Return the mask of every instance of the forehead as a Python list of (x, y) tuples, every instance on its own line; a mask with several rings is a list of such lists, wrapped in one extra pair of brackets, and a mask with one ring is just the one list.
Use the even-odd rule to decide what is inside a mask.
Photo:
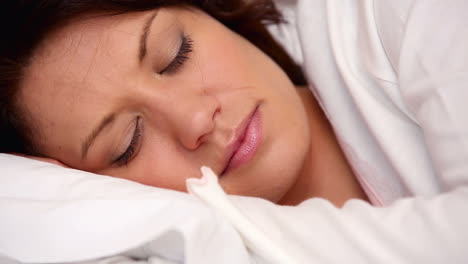
[(118, 60), (125, 57), (128, 65), (129, 61), (127, 56), (136, 53), (135, 44), (138, 42), (140, 21), (145, 17), (140, 12), (115, 16), (97, 15), (86, 17), (68, 24), (49, 35), (41, 44), (33, 56), (32, 61), (27, 73), (29, 79), (45, 81), (43, 77), (47, 74), (47, 80), (56, 79), (64, 81), (70, 81), (73, 83), (86, 81), (86, 77), (92, 77), (93, 70), (99, 70), (110, 60)]

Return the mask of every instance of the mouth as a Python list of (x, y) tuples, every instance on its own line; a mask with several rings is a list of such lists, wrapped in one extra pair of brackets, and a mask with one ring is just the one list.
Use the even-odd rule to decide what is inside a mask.
[(228, 144), (225, 153), (227, 163), (221, 174), (221, 176), (249, 162), (254, 156), (262, 140), (262, 121), (260, 109), (258, 104), (253, 111), (244, 119), (236, 129), (235, 136), (231, 143)]

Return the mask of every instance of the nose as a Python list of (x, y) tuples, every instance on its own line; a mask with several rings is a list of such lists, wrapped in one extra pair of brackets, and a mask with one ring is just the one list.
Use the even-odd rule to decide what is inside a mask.
[(179, 109), (178, 118), (174, 118), (174, 126), (179, 139), (182, 145), (189, 150), (193, 150), (199, 147), (207, 138), (211, 133), (215, 127), (215, 120), (216, 116), (220, 111), (219, 105), (214, 97), (204, 96), (197, 98), (192, 98), (196, 100), (185, 101), (184, 104), (177, 108)]
[(183, 147), (189, 150), (195, 150), (204, 142), (215, 128), (215, 120), (218, 113), (220, 113), (221, 109), (219, 102), (215, 96), (204, 94), (195, 94), (186, 93), (172, 96), (172, 100), (168, 102), (162, 111), (165, 116), (171, 131)]

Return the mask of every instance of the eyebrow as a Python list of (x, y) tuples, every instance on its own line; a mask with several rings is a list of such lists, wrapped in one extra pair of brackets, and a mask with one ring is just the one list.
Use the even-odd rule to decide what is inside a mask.
[(115, 121), (116, 114), (115, 113), (111, 113), (103, 118), (101, 122), (99, 124), (82, 143), (82, 148), (81, 157), (82, 159), (86, 158), (86, 156), (90, 147), (93, 143), (96, 138), (104, 129), (105, 128)]
[(152, 15), (147, 18), (143, 26), (139, 44), (139, 62), (141, 63), (142, 59), (143, 60), (147, 53), (147, 42), (148, 36), (150, 32), (150, 27), (156, 16), (158, 12), (156, 10)]

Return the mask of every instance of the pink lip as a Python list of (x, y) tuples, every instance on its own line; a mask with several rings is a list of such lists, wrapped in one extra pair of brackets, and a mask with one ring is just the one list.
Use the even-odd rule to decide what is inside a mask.
[(239, 126), (236, 130), (236, 135), (233, 141), (228, 146), (226, 149), (226, 155), (228, 158), (228, 162), (222, 174), (224, 174), (230, 171), (243, 165), (251, 160), (256, 152), (262, 140), (262, 123), (261, 114), (258, 105), (254, 110)]

